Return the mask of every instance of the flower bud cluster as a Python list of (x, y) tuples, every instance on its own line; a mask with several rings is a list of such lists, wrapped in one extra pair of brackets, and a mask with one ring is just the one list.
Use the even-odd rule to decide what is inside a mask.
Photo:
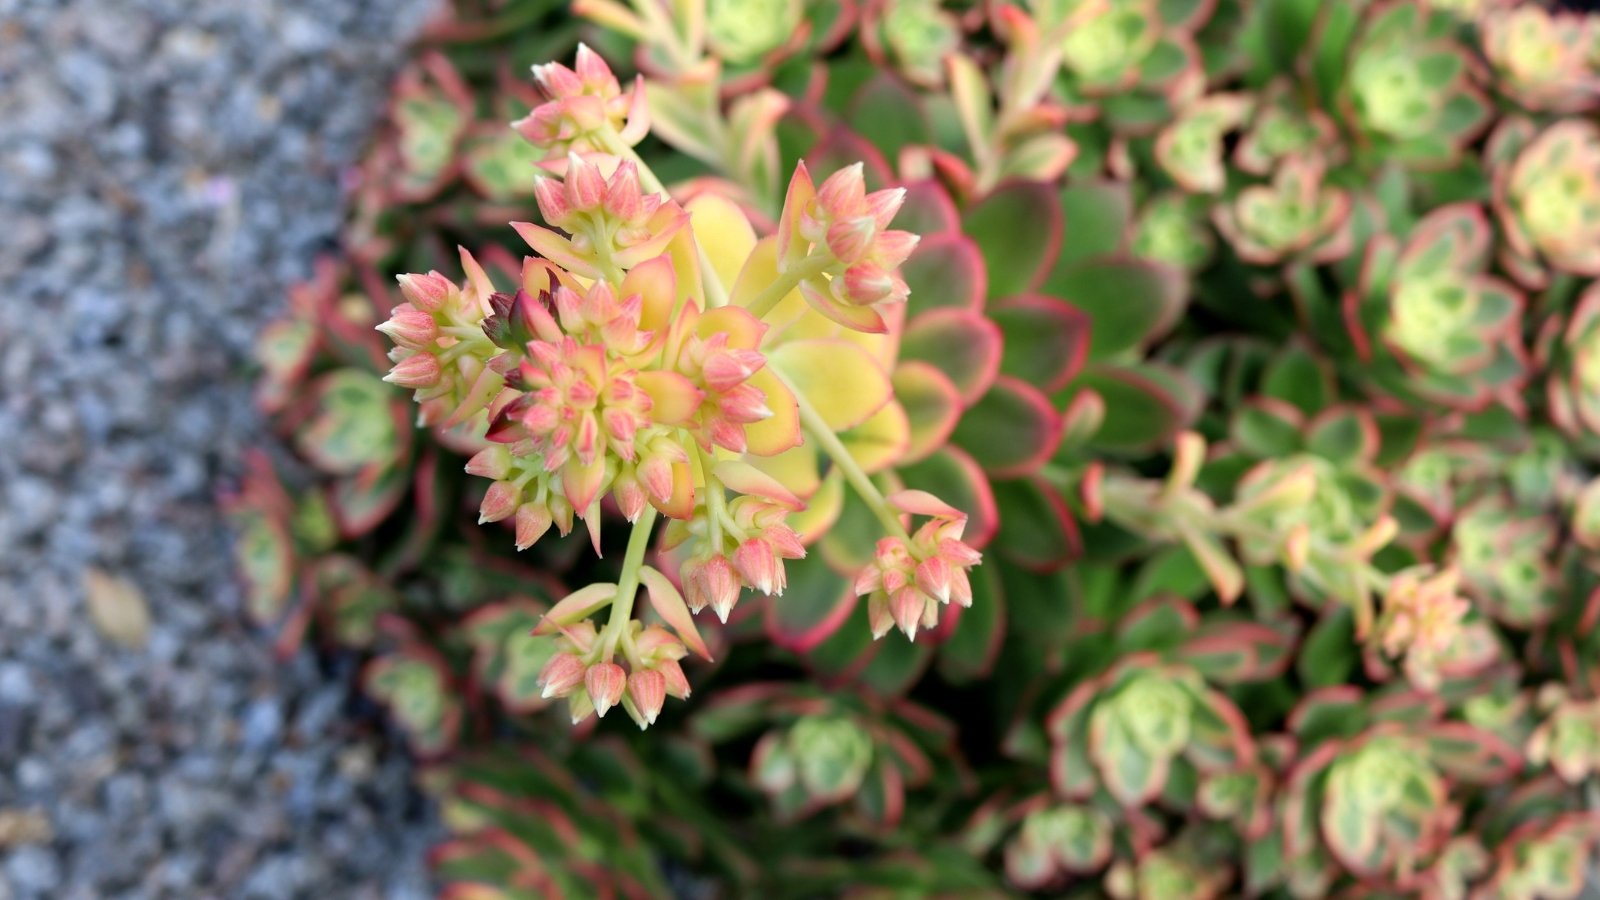
[(892, 536), (879, 539), (873, 562), (858, 574), (853, 585), (856, 595), (867, 595), (869, 623), (876, 639), (897, 627), (913, 641), (919, 629), (933, 629), (938, 623), (940, 606), (953, 601), (963, 607), (970, 607), (973, 597), (967, 570), (981, 561), (981, 554), (961, 541), (966, 522), (966, 515), (922, 491), (904, 491), (889, 498), (891, 505), (905, 515), (924, 515), (930, 519), (907, 538)]
[(574, 68), (553, 62), (533, 67), (534, 79), (545, 101), (511, 126), (528, 141), (545, 152), (547, 159), (561, 159), (569, 153), (605, 150), (604, 135), (614, 135), (627, 146), (635, 145), (648, 133), (649, 123), (642, 83), (636, 83), (632, 90), (624, 93), (617, 79), (603, 59), (586, 45), (579, 44)]
[(1393, 574), (1384, 595), (1374, 635), (1380, 649), (1391, 658), (1403, 658), (1405, 671), (1409, 679), (1420, 687), (1429, 688), (1437, 686), (1439, 664), (1461, 633), (1463, 620), (1471, 605), (1458, 591), (1459, 575), (1454, 569), (1437, 572), (1423, 565)]
[(563, 629), (558, 652), (548, 660), (539, 677), (543, 698), (566, 698), (573, 725), (593, 715), (603, 718), (611, 709), (621, 706), (642, 730), (655, 723), (667, 698), (686, 699), (692, 691), (679, 661), (688, 653), (682, 642), (664, 628), (631, 621), (626, 644), (630, 651), (627, 668), (602, 655), (598, 632), (592, 622), (585, 620)]
[[(487, 297), (480, 297), (471, 281), (464, 290), (436, 271), (398, 276), (400, 289), (406, 302), (393, 309), (390, 319), (377, 327), (395, 343), (388, 356), (394, 364), (384, 380), (413, 391), (421, 409), (419, 419), (422, 424), (448, 428), (481, 412), (498, 395), (504, 383), (501, 374), (488, 365), (486, 352), (493, 349), (478, 331), (486, 308)], [(471, 269), (477, 266), (463, 250), (463, 260)]]
[(797, 169), (789, 188), (779, 228), (779, 271), (800, 274), (799, 289), (809, 304), (823, 315), (856, 330), (883, 332), (885, 325), (873, 306), (903, 302), (910, 293), (899, 269), (919, 243), (919, 235), (887, 228), (906, 198), (903, 187), (866, 193), (863, 164), (855, 163), (829, 176), (816, 188), (803, 164)]

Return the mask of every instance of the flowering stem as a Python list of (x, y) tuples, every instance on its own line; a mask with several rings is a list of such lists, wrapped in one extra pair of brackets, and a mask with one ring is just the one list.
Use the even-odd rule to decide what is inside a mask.
[(890, 536), (908, 542), (910, 538), (898, 516), (890, 507), (885, 497), (856, 461), (831, 428), (805, 397), (780, 373), (774, 373), (786, 384), (796, 400), (801, 421), (808, 435), (819, 443), (843, 473), (845, 478), (878, 519)]
[(758, 318), (764, 317), (804, 279), (823, 273), (834, 261), (829, 254), (820, 253), (809, 256), (785, 272), (781, 273), (775, 281), (744, 305), (747, 310)]
[(624, 556), (622, 571), (618, 581), (618, 590), (610, 608), (610, 615), (598, 642), (601, 651), (600, 660), (608, 660), (612, 658), (616, 645), (632, 615), (633, 604), (640, 585), (639, 574), (657, 513), (655, 507), (647, 504), (643, 513), (634, 525)]
[[(637, 168), (641, 186), (648, 192), (667, 194), (664, 185), (634, 149), (623, 142), (610, 125), (599, 132), (600, 141), (607, 150), (620, 158), (633, 162)], [(729, 301), (725, 288), (712, 266), (709, 259), (697, 239), (695, 243), (708, 308), (727, 306)]]

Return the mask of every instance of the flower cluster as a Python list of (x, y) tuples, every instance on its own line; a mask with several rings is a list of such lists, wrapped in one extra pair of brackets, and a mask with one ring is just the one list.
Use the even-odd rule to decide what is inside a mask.
[(908, 537), (890, 536), (878, 540), (872, 564), (858, 575), (853, 586), (856, 594), (868, 596), (868, 617), (874, 635), (880, 637), (896, 626), (913, 641), (918, 629), (930, 630), (938, 624), (940, 606), (955, 602), (962, 607), (970, 607), (974, 598), (967, 570), (979, 563), (982, 555), (961, 541), (968, 517), (924, 491), (905, 491), (888, 497), (890, 505), (901, 514), (926, 516), (929, 520)]
[[(690, 613), (709, 607), (725, 622), (744, 588), (780, 597), (788, 580), (784, 562), (805, 559), (808, 539), (788, 521), (807, 505), (779, 479), (752, 464), (802, 445), (801, 419), (829, 417), (790, 383), (821, 384), (800, 362), (780, 369), (769, 356), (767, 315), (793, 289), (832, 322), (866, 333), (887, 329), (880, 309), (905, 301), (909, 290), (899, 270), (917, 244), (917, 235), (888, 228), (907, 196), (903, 188), (866, 193), (862, 165), (846, 166), (815, 188), (802, 164), (794, 176), (776, 240), (773, 280), (735, 306), (720, 302), (728, 292), (690, 217), (628, 150), (645, 118), (642, 87), (625, 96), (604, 61), (581, 47), (575, 70), (557, 64), (535, 67), (535, 77), (546, 100), (516, 127), (561, 173), (541, 176), (533, 191), (544, 224), (512, 223), (538, 256), (526, 259), (515, 291), (496, 292), (486, 272), (466, 254), (467, 283), (460, 288), (438, 273), (399, 277), (406, 300), (379, 329), (395, 342), (388, 381), (416, 390), (426, 423), (449, 427), (482, 415), (484, 446), (468, 461), (467, 472), (491, 480), (480, 505), (480, 522), (513, 521), (517, 549), (530, 548), (553, 527), (565, 536), (581, 518), (597, 554), (601, 549), (602, 500), (609, 497), (634, 530), (618, 581), (577, 590), (550, 611), (540, 632), (558, 636), (559, 648), (540, 673), (545, 697), (567, 698), (574, 723), (621, 705), (643, 728), (656, 720), (666, 696), (687, 697), (689, 687), (678, 661), (691, 650), (710, 658)], [(869, 600), (873, 632), (883, 635), (892, 593), (895, 618), (908, 635), (936, 623), (938, 603), (972, 603), (966, 572), (980, 555), (960, 541), (966, 516), (922, 491), (885, 498), (863, 474), (853, 481), (863, 500), (894, 526), (857, 586)], [(673, 580), (644, 562), (658, 513), (669, 518), (658, 549), (678, 562)], [(642, 624), (631, 613), (641, 583), (667, 627)], [(910, 537), (888, 511), (934, 517)], [(847, 449), (831, 461), (843, 471), (861, 470)], [(737, 216), (733, 206), (709, 198), (698, 206)], [(604, 609), (611, 615), (602, 628), (588, 618)]]
[(1460, 636), (1462, 620), (1470, 609), (1470, 603), (1457, 592), (1458, 576), (1452, 569), (1435, 573), (1423, 568), (1403, 571), (1392, 575), (1384, 595), (1374, 636), (1385, 654), (1395, 658), (1403, 657), (1407, 676), (1419, 686), (1436, 688), (1439, 681), (1438, 668), (1442, 658)]

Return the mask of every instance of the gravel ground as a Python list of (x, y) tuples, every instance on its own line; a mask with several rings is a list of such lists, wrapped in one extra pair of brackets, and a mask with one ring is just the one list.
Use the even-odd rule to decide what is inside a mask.
[(423, 0), (0, 0), (0, 517), (0, 898), (415, 897), (429, 893), (423, 853), (438, 832), (430, 811), (409, 788), (408, 762), (384, 743), (348, 687), (350, 672), (302, 657), (279, 664), (243, 623), (213, 490), (261, 430), (248, 398), (246, 363), (253, 333), (279, 306), (285, 284), (304, 276), (339, 224), (339, 170), (359, 151), (406, 39), (424, 19)]

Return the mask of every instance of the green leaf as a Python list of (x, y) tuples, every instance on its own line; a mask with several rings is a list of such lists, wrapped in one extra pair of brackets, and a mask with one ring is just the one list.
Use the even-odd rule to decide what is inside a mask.
[(1056, 197), (1042, 184), (1018, 181), (1001, 186), (968, 209), (963, 217), (963, 231), (977, 241), (987, 269), (990, 296), (1002, 298), (1030, 291), (1041, 282), (1060, 249), (1062, 234), (1062, 213)]
[(1026, 295), (1005, 300), (988, 308), (989, 318), (997, 324), (1004, 338), (1001, 371), (1048, 392), (1059, 390), (1075, 375), (1084, 362), (1091, 331), (1090, 318), (1075, 307), (1054, 298), (1036, 295)]
[(901, 339), (900, 360), (921, 360), (942, 370), (956, 386), (964, 403), (972, 403), (990, 389), (999, 370), (1002, 350), (1002, 338), (998, 327), (979, 313), (964, 309), (939, 309), (919, 315), (909, 322)]
[(1094, 360), (1113, 358), (1145, 346), (1161, 337), (1181, 318), (1186, 302), (1186, 278), (1180, 270), (1164, 264), (1146, 261), (1100, 260), (1058, 267), (1047, 280), (1043, 292), (1065, 300), (1088, 316), (1091, 323), (1089, 357)]
[(1127, 183), (1111, 181), (1076, 182), (1065, 187), (1060, 194), (1060, 204), (1067, 232), (1056, 267), (1067, 266), (1097, 257), (1113, 255), (1122, 248), (1132, 215), (1130, 191)]
[(1064, 501), (1058, 492), (1042, 479), (1028, 478), (991, 483), (1000, 514), (1000, 529), (995, 548), (1007, 558), (1032, 569), (1047, 571), (1067, 565), (1082, 552), (1076, 526)]
[(952, 441), (966, 450), (990, 474), (999, 477), (1013, 477), (1033, 472), (1050, 458), (1060, 438), (1061, 422), (1048, 398), (1026, 382), (1007, 376), (1000, 376), (985, 395), (965, 412), (952, 435)]
[(1340, 604), (1331, 604), (1329, 610), (1309, 632), (1296, 662), (1296, 671), (1307, 687), (1318, 688), (1348, 683), (1358, 661), (1359, 649), (1354, 634), (1353, 618), (1348, 607)]
[[(908, 319), (913, 319), (927, 311), (946, 308), (973, 310), (982, 309), (988, 290), (987, 273), (982, 256), (972, 239), (959, 233), (925, 236), (900, 269), (909, 290), (907, 302)], [(895, 225), (900, 228), (901, 221), (896, 218)]]
[(1186, 425), (1188, 416), (1179, 398), (1170, 391), (1152, 368), (1127, 368), (1092, 364), (1080, 374), (1063, 397), (1058, 397), (1057, 404), (1064, 407), (1078, 392), (1093, 390), (1104, 402), (1105, 416), (1099, 429), (1089, 443), (1090, 447), (1105, 452), (1124, 454), (1139, 454), (1168, 445), (1174, 435)]
[(905, 145), (927, 143), (928, 125), (917, 96), (898, 79), (886, 72), (880, 72), (857, 93), (851, 105), (850, 121), (855, 131), (890, 158), (896, 157)]

